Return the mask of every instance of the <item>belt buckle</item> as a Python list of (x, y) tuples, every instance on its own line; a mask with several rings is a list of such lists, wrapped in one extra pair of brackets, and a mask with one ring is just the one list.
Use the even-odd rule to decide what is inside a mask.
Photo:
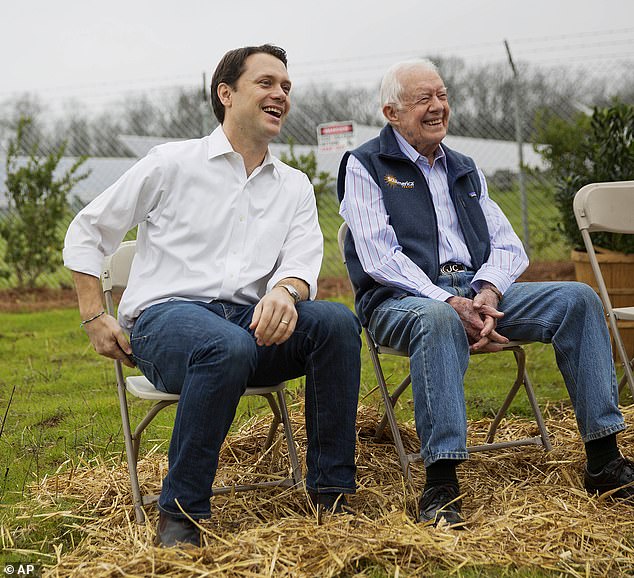
[(464, 265), (457, 263), (446, 263), (440, 266), (440, 270), (441, 274), (448, 274), (460, 272), (464, 271), (465, 269)]

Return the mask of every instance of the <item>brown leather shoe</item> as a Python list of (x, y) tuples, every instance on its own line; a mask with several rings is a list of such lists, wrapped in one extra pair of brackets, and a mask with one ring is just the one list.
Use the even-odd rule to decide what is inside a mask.
[(154, 545), (161, 547), (201, 547), (201, 537), (199, 528), (188, 519), (175, 517), (161, 511), (159, 517)]

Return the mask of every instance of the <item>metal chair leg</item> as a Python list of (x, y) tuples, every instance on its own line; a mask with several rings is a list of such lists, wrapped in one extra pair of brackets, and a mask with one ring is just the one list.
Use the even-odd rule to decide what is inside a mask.
[(496, 414), (489, 428), (486, 440), (487, 443), (493, 443), (496, 431), (501, 421), (505, 415), (512, 402), (523, 383), (525, 371), (525, 354), (523, 349), (519, 348), (512, 348), (517, 364), (517, 376), (502, 405)]
[(265, 397), (270, 407), (273, 414), (273, 418), (267, 436), (264, 447), (264, 451), (267, 451), (271, 446), (273, 442), (276, 435), (278, 426), (283, 420), (280, 414), (280, 410), (274, 396), (269, 393), (261, 395)]
[[(136, 521), (139, 524), (143, 524), (146, 518), (143, 508), (143, 499), (139, 483), (137, 469), (138, 443), (135, 450), (135, 443), (132, 438), (130, 422), (125, 390), (125, 386), (118, 383), (117, 387), (121, 413), (124, 439), (131, 488)], [(122, 371), (120, 362), (115, 362), (115, 370), (118, 375)]]
[(295, 484), (300, 484), (302, 480), (302, 472), (298, 457), (291, 424), (285, 397), (284, 391), (278, 391), (277, 393), (281, 416), (288, 448), (289, 456), (291, 463), (292, 477)]
[[(390, 396), (390, 401), (393, 408), (396, 404), (401, 394), (408, 388), (411, 383), (411, 374), (408, 375), (401, 383), (392, 393)], [(376, 429), (374, 439), (375, 442), (379, 442), (382, 438), (384, 430), (388, 420), (387, 414), (385, 414)]]
[[(385, 415), (390, 426), (394, 442), (398, 455), (404, 477), (410, 483), (414, 483), (410, 469), (410, 461), (404, 447), (401, 436), (389, 391), (386, 383), (378, 355), (375, 348), (369, 345), (370, 354), (381, 393), (384, 401)], [(367, 340), (371, 339), (369, 335), (366, 335)]]

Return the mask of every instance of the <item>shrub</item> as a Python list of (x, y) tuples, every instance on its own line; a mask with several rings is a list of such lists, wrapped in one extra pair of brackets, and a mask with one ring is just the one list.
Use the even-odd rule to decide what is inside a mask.
[(23, 149), (25, 132), (32, 120), (22, 117), (19, 121), (14, 139), (9, 142), (6, 160), (6, 183), (8, 209), (0, 223), (0, 236), (6, 241), (5, 262), (15, 272), (18, 288), (33, 288), (42, 274), (55, 271), (61, 262), (61, 248), (62, 242), (61, 225), (68, 212), (68, 194), (76, 183), (87, 177), (88, 173), (75, 175), (87, 158), (81, 157), (61, 176), (55, 177), (56, 170), (65, 152), (65, 143), (45, 156), (38, 156), (39, 143), (33, 143), (25, 162), (18, 157)]
[[(634, 180), (634, 106), (615, 101), (610, 107), (595, 108), (591, 117), (580, 112), (571, 122), (543, 115), (538, 119), (538, 142), (544, 143), (537, 150), (548, 164), (556, 183), (555, 199), (561, 218), (559, 228), (573, 248), (583, 249), (583, 243), (573, 212), (573, 200), (577, 191), (587, 183)], [(594, 237), (595, 244), (606, 249), (634, 254), (634, 237), (610, 233), (597, 233)]]
[(328, 172), (324, 171), (317, 172), (317, 162), (315, 153), (311, 150), (309, 153), (297, 156), (295, 152), (293, 139), (289, 139), (290, 155), (283, 153), (279, 156), (281, 161), (305, 173), (313, 185), (317, 204), (319, 208), (322, 201), (323, 197), (329, 194), (334, 195), (334, 184), (335, 180)]

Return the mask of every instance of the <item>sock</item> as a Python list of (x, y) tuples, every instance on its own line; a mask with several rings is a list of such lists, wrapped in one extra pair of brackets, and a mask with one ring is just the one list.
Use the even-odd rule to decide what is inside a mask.
[(458, 487), (458, 480), (456, 471), (456, 467), (460, 462), (456, 460), (441, 459), (426, 467), (426, 487), (430, 487), (447, 484), (454, 484)]
[(587, 463), (588, 469), (591, 473), (596, 474), (600, 472), (606, 464), (613, 460), (621, 455), (616, 442), (616, 432), (607, 436), (594, 440), (589, 441), (585, 443), (585, 447), (587, 458)]

